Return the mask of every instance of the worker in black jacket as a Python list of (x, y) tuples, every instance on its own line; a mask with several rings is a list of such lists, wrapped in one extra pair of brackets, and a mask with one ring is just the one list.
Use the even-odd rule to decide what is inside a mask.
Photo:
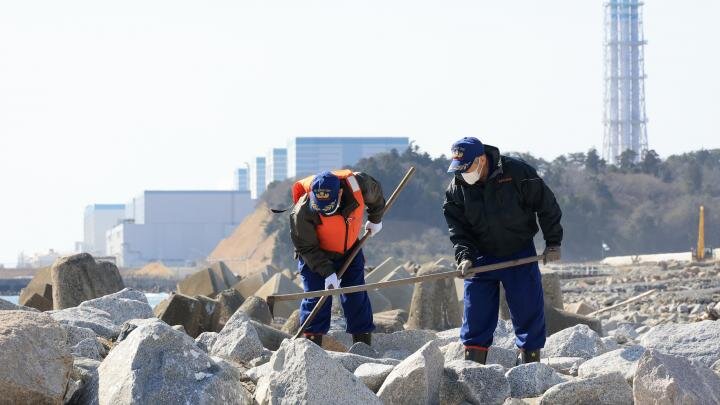
[[(447, 190), (443, 210), (455, 252), (460, 277), (465, 278), (467, 270), (473, 267), (533, 256), (536, 252), (533, 240), (540, 224), (546, 244), (544, 262), (559, 260), (563, 231), (560, 223), (561, 211), (552, 192), (532, 167), (522, 160), (501, 155), (496, 147), (484, 145), (476, 138), (464, 138), (452, 145), (453, 158), (448, 172), (455, 174)], [(544, 302), (540, 271), (537, 262), (479, 274), (465, 279), (464, 306), (464, 319), (460, 333), (465, 349), (465, 358), (484, 364), (497, 325), (499, 308), (499, 283), (504, 287), (519, 349), (523, 362), (539, 361), (540, 350), (545, 344)]]

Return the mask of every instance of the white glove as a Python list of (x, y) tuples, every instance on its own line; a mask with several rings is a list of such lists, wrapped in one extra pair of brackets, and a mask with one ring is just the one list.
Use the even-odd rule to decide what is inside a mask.
[(376, 224), (371, 222), (372, 221), (367, 221), (365, 227), (365, 229), (369, 232), (371, 237), (375, 236), (375, 235), (381, 231), (382, 227), (382, 222)]
[(339, 287), (339, 281), (336, 273), (333, 273), (325, 279), (325, 290), (337, 288)]
[(471, 267), (472, 269), (472, 262), (469, 260), (464, 260), (458, 265), (457, 269), (459, 273), (458, 277), (460, 278), (464, 278), (468, 275), (467, 272)]

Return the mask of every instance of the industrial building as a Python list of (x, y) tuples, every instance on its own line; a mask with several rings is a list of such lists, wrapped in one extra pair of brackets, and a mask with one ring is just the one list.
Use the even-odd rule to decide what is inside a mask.
[(266, 185), (276, 181), (282, 181), (288, 178), (287, 173), (287, 149), (283, 148), (271, 148), (266, 155), (266, 175), (265, 179)]
[(107, 250), (109, 255), (116, 257), (117, 265), (123, 267), (139, 267), (153, 261), (160, 261), (169, 266), (192, 266), (198, 261), (206, 258), (219, 241), (228, 236), (255, 207), (248, 191), (146, 191), (125, 205), (125, 220), (107, 232)]
[(250, 169), (248, 164), (246, 167), (236, 169), (235, 175), (235, 179), (234, 183), (236, 191), (250, 191)]
[(356, 164), (359, 160), (379, 154), (389, 152), (394, 149), (401, 153), (409, 147), (409, 138), (405, 137), (294, 137), (289, 142), (287, 151), (288, 165), (288, 177), (302, 177), (317, 173), (323, 170), (342, 168)]
[(266, 189), (267, 182), (266, 181), (266, 157), (256, 157), (256, 158), (250, 172), (250, 184), (251, 198), (256, 199), (263, 194)]
[(638, 0), (612, 0), (605, 3), (605, 76), (603, 157), (608, 163), (615, 164), (622, 153), (628, 150), (635, 152), (635, 160), (640, 159), (648, 149), (647, 128), (646, 130), (647, 119), (645, 109), (645, 91), (644, 48), (646, 44), (643, 31), (642, 9), (643, 3)]
[(86, 206), (84, 213), (84, 233), (83, 242), (80, 251), (86, 252), (96, 256), (104, 256), (107, 254), (106, 243), (106, 233), (124, 219), (125, 215), (125, 204), (93, 204)]

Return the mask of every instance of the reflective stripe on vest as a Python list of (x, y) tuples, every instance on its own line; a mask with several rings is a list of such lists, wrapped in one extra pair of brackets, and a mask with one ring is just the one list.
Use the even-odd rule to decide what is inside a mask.
[[(362, 222), (364, 211), (364, 201), (359, 184), (352, 171), (347, 169), (331, 171), (336, 176), (347, 183), (352, 191), (354, 197), (359, 206), (346, 218), (338, 212), (336, 215), (327, 216), (319, 215), (321, 223), (316, 226), (316, 232), (321, 249), (342, 254), (352, 247), (358, 238), (362, 227)], [(296, 182), (293, 186), (292, 193), (293, 201), (296, 202), (304, 195), (309, 193), (311, 184), (315, 176), (309, 176)], [(340, 212), (343, 207), (339, 207)]]

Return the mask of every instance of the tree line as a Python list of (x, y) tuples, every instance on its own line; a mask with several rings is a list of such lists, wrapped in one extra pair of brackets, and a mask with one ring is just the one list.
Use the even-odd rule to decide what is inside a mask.
[[(534, 167), (553, 191), (563, 212), (562, 224), (564, 229), (563, 254), (565, 260), (577, 261), (596, 260), (608, 255), (627, 255), (687, 251), (697, 243), (699, 205), (705, 205), (705, 246), (716, 247), (720, 242), (720, 193), (720, 149), (695, 151), (662, 158), (653, 150), (649, 150), (640, 158), (631, 150), (623, 152), (614, 165), (604, 161), (594, 148), (588, 151), (562, 155), (550, 161), (525, 153), (506, 153), (524, 160)], [(351, 169), (367, 172), (382, 183), (388, 196), (411, 165), (416, 167), (417, 173), (401, 195), (387, 218), (389, 227), (367, 244), (368, 263), (374, 263), (388, 256), (419, 262), (441, 256), (452, 256), (452, 249), (441, 209), (445, 190), (451, 179), (446, 172), (450, 159), (445, 156), (434, 158), (420, 151), (416, 144), (402, 152), (394, 151), (361, 160)], [(278, 230), (279, 237), (273, 257), (275, 264), (294, 267), (287, 215), (276, 215), (268, 225), (268, 231)], [(268, 202), (289, 201), (291, 180), (271, 185), (264, 197)], [(537, 239), (539, 250), (543, 245), (540, 234)]]

